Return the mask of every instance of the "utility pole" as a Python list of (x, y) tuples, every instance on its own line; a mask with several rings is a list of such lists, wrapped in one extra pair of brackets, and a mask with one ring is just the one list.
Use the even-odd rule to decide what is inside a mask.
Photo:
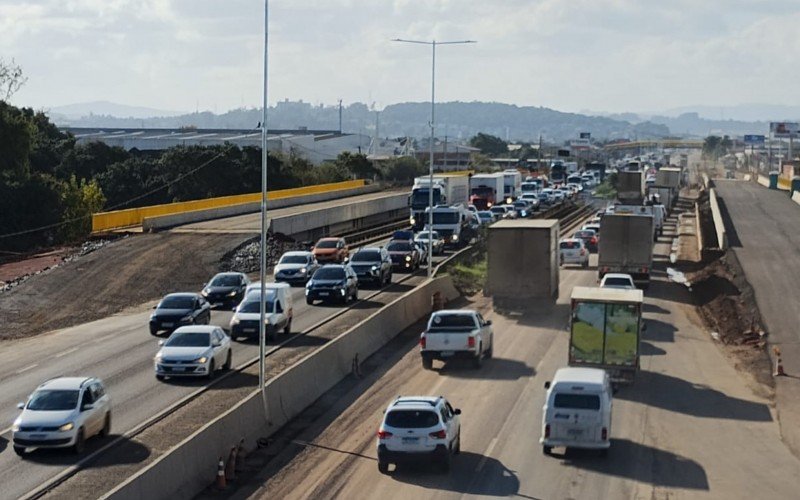
[(537, 173), (540, 173), (542, 156), (542, 135), (540, 132), (539, 134), (538, 148), (537, 161)]
[(448, 161), (447, 150), (448, 138), (446, 134), (444, 138), (443, 155), (443, 162), (444, 170), (447, 171)]
[(342, 99), (338, 99), (338, 119), (339, 125), (338, 130), (339, 128), (339, 134), (343, 133), (342, 132)]

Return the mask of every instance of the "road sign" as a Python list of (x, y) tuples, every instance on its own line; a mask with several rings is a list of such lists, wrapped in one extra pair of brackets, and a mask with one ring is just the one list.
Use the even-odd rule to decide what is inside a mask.
[(579, 139), (584, 139), (588, 140), (591, 139), (591, 133), (589, 132), (581, 132), (579, 136), (581, 138)]
[(794, 122), (770, 122), (770, 130), (775, 138), (797, 138), (800, 134), (800, 123)]
[(756, 146), (765, 144), (765, 135), (744, 135), (744, 144), (749, 145)]

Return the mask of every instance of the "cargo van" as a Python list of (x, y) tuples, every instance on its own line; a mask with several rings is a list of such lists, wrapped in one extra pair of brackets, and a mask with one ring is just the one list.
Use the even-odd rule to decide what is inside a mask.
[[(275, 339), (277, 332), (281, 331), (288, 335), (291, 331), (293, 315), (293, 304), (290, 285), (286, 283), (267, 283), (265, 293), (265, 315), (266, 329), (265, 333), (266, 339)], [(231, 338), (235, 340), (240, 337), (258, 338), (259, 334), (260, 306), (259, 300), (260, 296), (260, 284), (259, 287), (248, 291), (246, 296), (236, 309), (229, 325)]]
[(612, 404), (612, 386), (608, 375), (605, 370), (594, 368), (560, 368), (556, 373), (552, 381), (545, 382), (546, 397), (543, 409), (542, 435), (540, 441), (545, 455), (550, 455), (553, 447), (559, 447), (600, 450), (601, 455), (606, 455), (610, 445), (610, 439)]

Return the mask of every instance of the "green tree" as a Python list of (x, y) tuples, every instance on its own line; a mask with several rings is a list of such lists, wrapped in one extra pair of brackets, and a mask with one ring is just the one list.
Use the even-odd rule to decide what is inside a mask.
[(423, 175), (426, 170), (416, 158), (409, 156), (404, 156), (402, 157), (391, 159), (385, 170), (383, 177), (388, 180), (397, 181), (412, 181), (415, 177)]
[(341, 152), (335, 161), (335, 163), (343, 169), (349, 171), (355, 178), (364, 179), (375, 177), (374, 176), (379, 172), (364, 154), (354, 154), (348, 151)]
[(30, 173), (30, 161), (29, 157), (37, 131), (34, 122), (19, 109), (0, 100), (0, 179), (5, 179), (6, 182), (26, 179)]
[(481, 153), (492, 156), (504, 155), (508, 153), (507, 143), (500, 138), (489, 134), (479, 133), (477, 135), (471, 138), (469, 142), (471, 146), (480, 149)]
[(61, 228), (61, 238), (66, 241), (76, 241), (83, 238), (91, 232), (91, 217), (93, 213), (102, 211), (106, 201), (101, 189), (97, 181), (83, 179), (78, 181), (74, 175), (67, 181), (62, 183), (61, 201), (62, 211), (62, 219), (66, 222)]

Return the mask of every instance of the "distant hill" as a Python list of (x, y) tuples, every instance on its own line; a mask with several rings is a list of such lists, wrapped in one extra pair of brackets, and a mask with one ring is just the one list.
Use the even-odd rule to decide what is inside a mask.
[[(611, 118), (561, 112), (547, 108), (483, 102), (448, 102), (437, 104), (437, 136), (466, 139), (480, 132), (488, 133), (505, 139), (530, 141), (540, 134), (548, 141), (564, 141), (576, 138), (580, 132), (590, 132), (595, 139), (644, 138), (656, 138), (670, 135), (669, 127), (659, 124), (645, 122), (637, 123)], [(183, 126), (194, 126), (200, 128), (234, 128), (241, 129), (256, 128), (261, 120), (261, 109), (236, 109), (219, 115), (207, 112), (168, 116), (160, 110), (158, 116), (140, 117), (130, 115), (132, 108), (126, 108), (129, 118), (115, 113), (97, 114), (73, 118), (55, 113), (51, 115), (56, 124), (63, 126), (84, 127), (114, 127), (177, 128)], [(277, 129), (293, 129), (301, 127), (312, 129), (338, 129), (338, 106), (314, 105), (300, 101), (282, 101), (269, 108), (268, 119), (269, 127)], [(385, 137), (411, 136), (424, 137), (429, 134), (428, 124), (430, 105), (424, 102), (392, 104), (381, 110), (379, 117), (379, 134)], [(344, 132), (373, 133), (377, 114), (362, 103), (355, 103), (344, 107), (342, 128)]]
[(699, 105), (674, 108), (657, 114), (671, 117), (675, 117), (688, 113), (696, 113), (702, 118), (710, 120), (721, 121), (731, 120), (745, 122), (793, 121), (800, 121), (800, 106), (794, 106), (749, 103), (729, 106), (709, 106)]
[(104, 101), (93, 101), (95, 102), (78, 103), (50, 108), (50, 116), (60, 116), (67, 120), (74, 120), (93, 115), (132, 118), (138, 119), (162, 116), (177, 116), (185, 113), (181, 111), (171, 111), (154, 109), (154, 108), (130, 106)]

